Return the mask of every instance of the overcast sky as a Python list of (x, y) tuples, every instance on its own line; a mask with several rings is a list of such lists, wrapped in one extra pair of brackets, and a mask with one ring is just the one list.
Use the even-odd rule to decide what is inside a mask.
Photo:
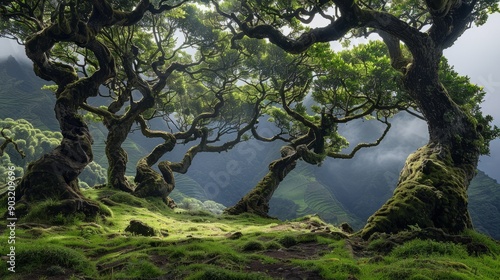
[[(500, 38), (498, 35), (498, 29), (500, 26), (500, 14), (495, 14), (489, 18), (488, 22), (483, 26), (466, 31), (457, 41), (454, 46), (445, 51), (445, 55), (458, 73), (469, 76), (473, 82), (485, 87), (486, 94), (485, 101), (482, 105), (483, 112), (494, 117), (494, 124), (500, 127)], [(479, 168), (495, 179), (500, 183), (500, 140), (497, 139), (491, 143), (491, 157), (482, 156)]]
[[(466, 31), (457, 41), (454, 46), (445, 51), (445, 55), (458, 73), (469, 76), (473, 82), (483, 86), (488, 93), (482, 106), (484, 112), (495, 117), (494, 124), (500, 127), (500, 52), (500, 38), (498, 35), (498, 29), (500, 26), (500, 13), (490, 17), (487, 23), (483, 26)], [(479, 168), (495, 179), (500, 182), (500, 140), (495, 140), (491, 145), (491, 156), (487, 157), (482, 157)], [(26, 59), (23, 48), (16, 44), (15, 42), (0, 38), (0, 59), (12, 55), (18, 58)], [(425, 133), (417, 130), (422, 130), (422, 125), (415, 125), (414, 129), (418, 131), (417, 133)]]

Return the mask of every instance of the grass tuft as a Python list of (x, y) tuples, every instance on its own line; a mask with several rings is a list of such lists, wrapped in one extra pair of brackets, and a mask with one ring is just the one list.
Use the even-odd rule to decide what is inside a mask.
[(296, 237), (289, 235), (284, 235), (278, 239), (278, 242), (283, 246), (287, 248), (291, 247), (297, 244), (298, 243)]
[(449, 242), (439, 242), (431, 240), (425, 240), (415, 239), (395, 248), (391, 253), (392, 256), (398, 258), (413, 258), (417, 257), (440, 256), (453, 256), (459, 258), (466, 258), (468, 254), (464, 246), (456, 244)]
[(96, 274), (95, 266), (80, 252), (74, 249), (53, 244), (21, 244), (16, 247), (16, 261), (20, 264), (18, 268), (20, 272), (27, 272), (40, 271), (49, 275), (52, 275), (64, 273), (65, 269), (71, 270), (81, 274), (91, 276)]
[(185, 280), (271, 280), (272, 278), (264, 276), (264, 275), (256, 273), (246, 273), (229, 271), (224, 269), (210, 267), (206, 270), (200, 271), (189, 277)]
[(242, 251), (248, 252), (249, 251), (260, 251), (265, 249), (265, 247), (262, 243), (258, 241), (253, 241), (253, 240), (245, 243), (242, 247)]

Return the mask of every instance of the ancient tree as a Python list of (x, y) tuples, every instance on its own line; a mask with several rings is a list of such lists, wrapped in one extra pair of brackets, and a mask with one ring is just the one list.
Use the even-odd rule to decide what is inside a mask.
[[(237, 89), (236, 83), (246, 75), (238, 66), (243, 57), (239, 51), (230, 49), (230, 37), (218, 19), (219, 13), (204, 12), (195, 5), (189, 5), (182, 1), (151, 3), (147, 1), (95, 1), (87, 3), (76, 1), (55, 4), (51, 1), (36, 1), (18, 4), (12, 0), (2, 4), (2, 17), (7, 21), (2, 27), (2, 35), (26, 45), (28, 57), (33, 60), (36, 73), (42, 78), (55, 83), (52, 87), (57, 97), (56, 112), (63, 136), (61, 145), (30, 166), (21, 184), (21, 198), (25, 203), (51, 198), (61, 202), (60, 212), (82, 211), (91, 217), (98, 212), (98, 205), (83, 197), (78, 188), (78, 176), (92, 160), (92, 139), (83, 114), (103, 123), (108, 130), (105, 149), (108, 162), (108, 185), (113, 188), (134, 193), (139, 196), (160, 196), (166, 200), (175, 185), (173, 172), (185, 173), (197, 153), (226, 151), (238, 143), (257, 121), (262, 99)], [(138, 162), (135, 183), (126, 179), (127, 154), (122, 145), (135, 125), (147, 137), (159, 137), (166, 141)], [(195, 142), (181, 162), (162, 161), (158, 165), (162, 176), (151, 167), (179, 143), (185, 145)], [(163, 118), (170, 131), (154, 131), (148, 128), (148, 120)]]
[[(139, 22), (146, 12), (158, 12), (172, 7), (164, 3), (155, 8), (148, 0), (135, 3), (117, 3), (113, 6), (109, 1), (67, 1), (63, 2), (43, 1), (28, 1), (21, 3), (17, 1), (3, 1), (0, 8), (2, 13), (2, 35), (16, 40), (25, 45), (27, 57), (32, 60), (35, 73), (41, 78), (55, 84), (55, 94), (57, 99), (54, 110), (63, 136), (61, 144), (52, 151), (36, 161), (30, 164), (19, 186), (19, 195), (15, 197), (29, 207), (30, 203), (51, 198), (58, 201), (58, 206), (51, 210), (55, 213), (64, 213), (83, 212), (88, 218), (99, 214), (99, 206), (83, 196), (78, 187), (78, 176), (93, 159), (92, 147), (92, 139), (87, 125), (79, 113), (79, 109), (84, 106), (88, 98), (99, 95), (100, 88), (116, 75), (116, 60), (100, 36), (104, 30), (117, 26), (131, 26)], [(76, 72), (81, 58), (73, 54), (72, 49), (80, 49), (80, 53), (85, 52), (94, 66), (83, 76)]]
[[(268, 73), (272, 79), (268, 82), (260, 81), (260, 90), (269, 92), (267, 100), (269, 108), (266, 112), (279, 130), (274, 137), (262, 137), (257, 129), (253, 129), (253, 136), (258, 140), (268, 142), (280, 140), (286, 143), (281, 149), (281, 158), (274, 161), (269, 165), (269, 171), (256, 186), (235, 205), (225, 210), (228, 214), (237, 214), (248, 212), (267, 217), (270, 199), (281, 182), (289, 172), (293, 170), (299, 159), (314, 165), (320, 165), (326, 157), (348, 159), (353, 157), (360, 149), (376, 146), (381, 142), (391, 127), (388, 119), (398, 111), (407, 110), (413, 105), (405, 95), (399, 96), (394, 94), (397, 87), (395, 80), (397, 72), (391, 69), (388, 59), (379, 61), (377, 66), (373, 59), (384, 52), (383, 45), (372, 43), (356, 47), (349, 51), (334, 53), (325, 45), (319, 46), (300, 55), (294, 56), (267, 45), (273, 55), (260, 55), (270, 60), (259, 65), (264, 73)], [(372, 143), (357, 143), (348, 154), (340, 152), (350, 144), (338, 131), (338, 125), (360, 119), (372, 120), (383, 124), (379, 138)]]
[[(266, 39), (290, 53), (301, 53), (321, 43), (341, 40), (351, 36), (366, 36), (376, 32), (385, 44), (394, 69), (400, 72), (401, 90), (408, 94), (428, 124), (430, 142), (408, 157), (394, 194), (369, 220), (362, 232), (362, 237), (367, 238), (376, 232), (396, 232), (406, 229), (410, 225), (441, 228), (447, 232), (456, 233), (472, 227), (467, 208), (467, 188), (475, 173), (479, 155), (484, 152), (496, 129), (489, 127), (488, 118), (472, 112), (468, 106), (459, 106), (451, 97), (440, 78), (439, 69), (444, 49), (451, 47), (458, 37), (473, 24), (481, 24), (486, 20), (488, 12), (497, 10), (497, 1), (434, 1), (412, 2), (335, 0), (331, 1), (313, 1), (302, 5), (294, 1), (278, 2), (246, 1), (227, 3), (223, 5), (214, 2), (217, 10), (231, 20), (236, 40), (245, 36), (261, 39)], [(317, 16), (327, 24), (319, 28), (308, 26)]]
[[(106, 108), (90, 106), (86, 104), (84, 108), (100, 117), (109, 132), (106, 143), (106, 155), (108, 159), (108, 183), (110, 187), (130, 192), (134, 191), (136, 187), (133, 182), (128, 182), (125, 176), (128, 161), (126, 151), (121, 147), (136, 122), (170, 114), (173, 108), (180, 107), (179, 103), (186, 103), (184, 95), (186, 84), (190, 82), (190, 74), (187, 70), (192, 66), (208, 67), (204, 61), (219, 54), (217, 29), (210, 30), (200, 18), (202, 16), (195, 6), (184, 5), (180, 7), (174, 6), (161, 9), (145, 15), (141, 23), (131, 27), (115, 27), (104, 32), (102, 38), (113, 54), (120, 58), (119, 71), (115, 78), (107, 83), (108, 96), (113, 100)], [(196, 51), (197, 57), (192, 57), (188, 52)]]
[[(143, 197), (151, 196), (160, 197), (171, 207), (175, 207), (175, 203), (168, 196), (175, 187), (175, 173), (185, 174), (188, 170), (197, 154), (204, 152), (220, 152), (227, 151), (246, 138), (246, 134), (250, 132), (257, 122), (261, 114), (261, 104), (265, 95), (245, 91), (244, 87), (237, 85), (244, 82), (249, 74), (242, 70), (242, 53), (228, 48), (229, 44), (225, 44), (217, 54), (206, 58), (203, 62), (187, 70), (182, 83), (182, 90), (166, 102), (162, 100), (157, 100), (158, 109), (152, 118), (162, 117), (171, 129), (167, 131), (154, 130), (150, 128), (146, 120), (141, 117), (137, 118), (143, 135), (149, 138), (161, 138), (164, 142), (155, 147), (152, 151), (138, 162), (135, 180), (137, 187), (134, 194)], [(178, 144), (188, 148), (180, 162), (174, 162), (167, 160), (160, 161), (161, 157), (167, 156)], [(156, 163), (161, 175), (152, 168)], [(169, 112), (160, 108), (170, 108)]]
[[(247, 114), (236, 114), (235, 108), (248, 106), (248, 104), (230, 104), (233, 109), (229, 110), (225, 104), (235, 100), (235, 82), (242, 77), (236, 69), (241, 61), (241, 56), (237, 51), (228, 49), (229, 44), (220, 27), (213, 24), (211, 20), (214, 14), (204, 13), (195, 6), (186, 4), (167, 14), (146, 14), (140, 24), (130, 27), (115, 27), (104, 32), (102, 36), (110, 51), (120, 59), (116, 77), (107, 83), (107, 96), (112, 98), (112, 102), (106, 107), (96, 107), (84, 104), (83, 108), (101, 118), (109, 132), (106, 143), (106, 155), (108, 159), (108, 186), (130, 192), (141, 197), (153, 196), (160, 197), (170, 206), (176, 206), (168, 196), (175, 186), (174, 173), (186, 173), (193, 159), (198, 152), (218, 152), (227, 150), (240, 141), (241, 136), (248, 128), (240, 131), (239, 127), (257, 117), (258, 112)], [(161, 138), (164, 142), (156, 147), (137, 163), (134, 182), (129, 182), (125, 176), (127, 161), (127, 153), (121, 146), (133, 128), (136, 122), (143, 135), (149, 138)], [(175, 163), (168, 161), (157, 162), (180, 143), (187, 145), (199, 139), (200, 143), (189, 148), (182, 161)], [(150, 130), (148, 122), (160, 119), (170, 131)], [(228, 143), (218, 143), (224, 135), (231, 133), (238, 136)], [(152, 167), (158, 163), (160, 174)]]

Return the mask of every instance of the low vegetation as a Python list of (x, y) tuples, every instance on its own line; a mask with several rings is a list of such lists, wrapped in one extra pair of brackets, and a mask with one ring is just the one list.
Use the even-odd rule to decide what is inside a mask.
[[(86, 196), (101, 202), (101, 207), (111, 213), (105, 217), (99, 217), (93, 221), (84, 221), (82, 217), (46, 217), (42, 215), (44, 205), (16, 224), (16, 273), (8, 272), (6, 261), (0, 262), (0, 278), (5, 279), (240, 279), (313, 279), (497, 279), (500, 275), (499, 265), (500, 243), (476, 232), (469, 231), (460, 236), (447, 236), (431, 234), (415, 225), (399, 235), (378, 235), (367, 241), (346, 233), (313, 215), (289, 221), (262, 218), (247, 214), (236, 216), (216, 215), (202, 209), (170, 209), (159, 199), (140, 199), (118, 191), (103, 188), (85, 190)], [(154, 236), (142, 236), (125, 230), (133, 220), (153, 229)], [(6, 253), (8, 242), (2, 242), (0, 250)], [(2, 241), (9, 233), (3, 228)]]

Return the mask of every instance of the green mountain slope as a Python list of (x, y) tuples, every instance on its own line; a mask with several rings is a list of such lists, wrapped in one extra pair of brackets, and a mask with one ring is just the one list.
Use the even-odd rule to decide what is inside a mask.
[(48, 83), (35, 76), (29, 65), (23, 65), (19, 63), (11, 56), (6, 60), (0, 63), (0, 97), (0, 119), (10, 118), (15, 119), (25, 119), (29, 121), (36, 127), (43, 130), (57, 130), (59, 126), (54, 114), (53, 105), (55, 102), (55, 97), (53, 93), (49, 91), (40, 89)]
[[(59, 124), (55, 117), (54, 109), (55, 97), (51, 91), (41, 89), (45, 85), (50, 83), (39, 79), (33, 72), (30, 65), (21, 63), (11, 56), (4, 61), (0, 62), (0, 104), (0, 119), (24, 119), (28, 121), (36, 128), (45, 131), (59, 131)], [(107, 162), (104, 149), (107, 132), (106, 128), (100, 124), (89, 124), (94, 141), (93, 149), (95, 162), (106, 168)], [(123, 145), (124, 149), (129, 153), (129, 160), (130, 164), (127, 170), (128, 175), (135, 175), (135, 163), (148, 152), (140, 145), (133, 141), (127, 139)]]
[[(358, 218), (345, 209), (341, 202), (339, 202), (329, 189), (315, 179), (313, 170), (315, 167), (300, 162), (297, 168), (292, 171), (283, 181), (273, 197), (270, 204), (271, 207), (270, 214), (282, 218), (291, 219), (307, 215), (315, 214), (329, 223), (339, 224), (346, 222), (356, 228), (362, 227), (363, 222)], [(289, 211), (292, 209), (296, 210), (293, 212)]]
[(469, 199), (469, 210), (475, 228), (479, 231), (487, 234), (500, 241), (500, 184), (493, 179), (489, 177), (482, 171), (478, 171), (478, 173), (472, 181), (468, 191)]

